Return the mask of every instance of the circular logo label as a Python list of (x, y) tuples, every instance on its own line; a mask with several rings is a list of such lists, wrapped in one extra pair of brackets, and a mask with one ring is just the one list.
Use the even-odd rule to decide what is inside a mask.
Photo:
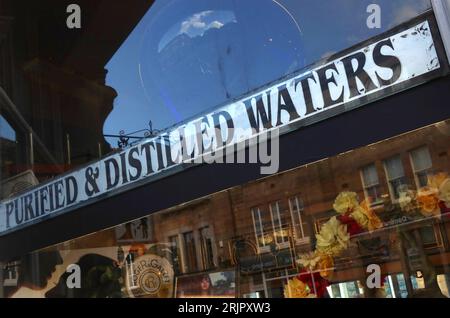
[(125, 263), (126, 269), (124, 278), (127, 292), (130, 297), (140, 297), (161, 298), (172, 297), (173, 289), (173, 281), (174, 275), (172, 267), (168, 260), (157, 255), (147, 254), (138, 257), (132, 261), (128, 261)]
[(162, 281), (158, 273), (151, 269), (149, 269), (149, 270), (142, 274), (139, 281), (139, 285), (145, 293), (153, 294), (157, 293), (159, 291), (162, 284)]

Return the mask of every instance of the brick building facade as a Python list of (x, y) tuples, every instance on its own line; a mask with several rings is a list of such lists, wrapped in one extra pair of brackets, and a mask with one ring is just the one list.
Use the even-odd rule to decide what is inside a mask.
[[(336, 260), (336, 282), (364, 280), (364, 266), (372, 262), (380, 264), (386, 273), (403, 273), (401, 262), (409, 257), (402, 256), (397, 244), (399, 240), (394, 228), (387, 223), (393, 218), (389, 211), (392, 202), (396, 202), (395, 191), (390, 184), (386, 163), (390, 158), (398, 158), (403, 168), (403, 183), (416, 190), (423, 186), (420, 182), (420, 173), (414, 166), (416, 151), (420, 150), (423, 156), (430, 157), (431, 163), (425, 174), (450, 171), (450, 162), (448, 157), (450, 153), (449, 133), (447, 121), (351, 151), (279, 174), (258, 180), (190, 202), (150, 216), (154, 229), (153, 242), (168, 242), (174, 247), (172, 257), (178, 263), (180, 276), (228, 268), (239, 271), (241, 279), (239, 288), (241, 296), (264, 289), (265, 276), (281, 277), (278, 288), (283, 286), (282, 278), (296, 272), (295, 261), (300, 254), (314, 249), (315, 237), (321, 224), (337, 213), (333, 209), (333, 202), (340, 191), (355, 191), (361, 199), (369, 197), (368, 188), (364, 184), (364, 168), (374, 165), (378, 181), (376, 185), (378, 197), (372, 199), (373, 210), (384, 219), (386, 228), (374, 234), (365, 234), (359, 239), (355, 239), (350, 249), (340, 260)], [(450, 226), (444, 218), (440, 221), (426, 219), (420, 220), (418, 225), (402, 225), (407, 228), (419, 228), (425, 241), (426, 253), (431, 255), (430, 260), (442, 273), (448, 260)], [(355, 242), (374, 237), (380, 240), (376, 253)]]

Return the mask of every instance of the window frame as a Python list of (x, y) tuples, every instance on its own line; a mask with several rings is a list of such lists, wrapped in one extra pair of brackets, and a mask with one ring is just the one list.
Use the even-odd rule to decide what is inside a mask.
[[(210, 270), (215, 268), (216, 266), (215, 258), (214, 253), (214, 241), (210, 234), (211, 227), (208, 225), (204, 225), (198, 229), (199, 234), (200, 248), (201, 257), (203, 270)], [(208, 239), (211, 243), (211, 249), (209, 252), (208, 245)], [(204, 231), (208, 231), (206, 236)]]
[[(301, 209), (299, 201), (304, 201), (300, 197), (300, 195), (296, 195), (288, 198), (289, 210), (290, 212), (293, 231), (296, 243), (299, 244), (307, 243), (310, 241), (310, 237), (305, 235), (304, 223), (303, 218), (303, 214), (305, 210), (303, 203)], [(294, 209), (293, 201), (295, 200), (296, 209)], [(295, 220), (299, 221), (297, 224)], [(299, 227), (296, 227), (298, 223)]]
[[(259, 207), (258, 206), (250, 209), (252, 217), (252, 222), (254, 230), (255, 237), (255, 241), (258, 253), (266, 252), (270, 250), (270, 245), (265, 242), (264, 228), (261, 215), (261, 211)], [(258, 223), (260, 231), (258, 231), (258, 229), (256, 221), (255, 212), (257, 213), (258, 219)], [(261, 244), (260, 238), (262, 239), (262, 243)]]
[[(198, 257), (198, 251), (196, 246), (197, 244), (195, 236), (195, 232), (193, 230), (189, 230), (182, 233), (183, 242), (184, 250), (184, 270), (185, 273), (191, 273), (197, 271), (198, 271), (199, 266)], [(185, 236), (189, 234), (193, 235), (192, 236), (193, 250), (194, 254), (192, 259), (190, 259), (190, 254), (188, 250), (188, 246), (187, 241)], [(193, 265), (194, 268), (191, 268), (191, 265)]]
[[(369, 200), (370, 196), (367, 190), (367, 189), (375, 187), (378, 187), (378, 189), (380, 193), (378, 194), (377, 198), (373, 198), (373, 202), (371, 202), (371, 205), (377, 205), (383, 202), (382, 195), (384, 195), (382, 193), (380, 179), (377, 166), (375, 161), (364, 166), (360, 167), (359, 172), (365, 198)], [(373, 166), (375, 170), (377, 178), (377, 184), (367, 185), (364, 176), (364, 169), (368, 167)]]
[[(277, 231), (281, 231), (286, 230), (286, 229), (282, 222), (282, 219), (280, 211), (280, 200), (278, 200), (273, 202), (269, 203), (269, 209), (271, 218), (274, 240), (277, 246), (283, 246), (283, 247), (287, 244), (289, 244), (289, 239), (285, 239), (285, 237), (281, 236), (282, 241), (280, 243), (278, 240), (278, 236), (276, 235)], [(274, 204), (276, 207), (276, 213), (278, 221), (276, 226), (275, 221), (273, 208)]]
[[(177, 253), (177, 258), (179, 274), (182, 274), (184, 271), (184, 264), (183, 249), (181, 245), (182, 243), (180, 239), (180, 235), (179, 234), (175, 234), (168, 237), (168, 242), (169, 242), (172, 255), (171, 254), (172, 262), (173, 264), (174, 260), (173, 249), (175, 249)], [(175, 267), (174, 264), (172, 266)], [(174, 272), (176, 272), (175, 270), (174, 268)], [(172, 244), (176, 243), (175, 244), (175, 245)]]

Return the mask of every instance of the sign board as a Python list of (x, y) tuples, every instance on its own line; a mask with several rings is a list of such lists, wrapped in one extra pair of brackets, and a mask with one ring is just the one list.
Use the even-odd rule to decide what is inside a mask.
[(366, 104), (382, 97), (396, 93), (422, 81), (425, 76), (441, 68), (429, 22), (425, 20), (404, 31), (381, 39), (327, 62), (301, 71), (241, 99), (222, 106), (217, 109), (174, 127), (160, 134), (73, 172), (61, 176), (49, 182), (0, 203), (0, 235), (55, 215), (69, 211), (83, 204), (87, 204), (163, 176), (164, 171), (176, 172), (185, 163), (250, 140), (259, 134), (276, 129), (281, 131), (312, 123)]

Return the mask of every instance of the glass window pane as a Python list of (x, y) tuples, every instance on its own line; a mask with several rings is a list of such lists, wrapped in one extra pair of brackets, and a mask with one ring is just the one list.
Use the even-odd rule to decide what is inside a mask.
[(404, 171), (402, 162), (400, 156), (396, 156), (389, 159), (385, 160), (385, 164), (387, 175), (390, 181), (404, 176)]
[(175, 274), (179, 274), (182, 272), (181, 259), (181, 251), (180, 246), (179, 239), (178, 235), (174, 236), (171, 236), (169, 239), (171, 246), (170, 250), (172, 262)]
[[(450, 274), (450, 189), (450, 123), (437, 106), (430, 108), (422, 94), (432, 94), (449, 78), (441, 54), (441, 32), (436, 31), (430, 0), (376, 0), (383, 18), (379, 28), (367, 26), (368, 6), (374, 4), (372, 0), (299, 1), (295, 0), (194, 0), (114, 1), (114, 5), (80, 0), (83, 30), (67, 28), (66, 1), (34, 1), (0, 0), (0, 200), (13, 197), (28, 187), (43, 187), (32, 199), (26, 194), (0, 203), (0, 242), (31, 231), (28, 243), (1, 248), (0, 297), (88, 298), (252, 297), (365, 298), (449, 298)], [(293, 108), (304, 111), (304, 117), (320, 109), (325, 117), (307, 118), (306, 126), (288, 125), (295, 130), (280, 138), (280, 172), (255, 177), (253, 168), (221, 176), (220, 180), (211, 172), (208, 180), (194, 179), (191, 173), (218, 171), (223, 167), (199, 165), (188, 171), (188, 163), (160, 175), (162, 179), (152, 180), (149, 164), (170, 169), (170, 140), (164, 132), (210, 110), (218, 117), (220, 105), (245, 105), (239, 101), (296, 74), (308, 74), (311, 65), (322, 69), (330, 61), (339, 71), (312, 72), (319, 79), (307, 90), (309, 80), (304, 78), (267, 98), (273, 121), (295, 115)], [(50, 180), (77, 170), (80, 206), (70, 206), (64, 217), (41, 208), (43, 222), (34, 223), (32, 207), (58, 205), (60, 189)], [(387, 116), (398, 112), (390, 103), (410, 95), (408, 109), (423, 109), (434, 116)], [(351, 102), (333, 109), (325, 105), (326, 93), (342, 85), (343, 97)], [(393, 83), (395, 52), (411, 52), (406, 62), (414, 61), (410, 71), (401, 60), (401, 83)], [(397, 47), (401, 41), (415, 48), (418, 36), (429, 60), (419, 64), (414, 51)], [(381, 286), (377, 289), (367, 285), (368, 265), (379, 265)], [(80, 268), (81, 286), (76, 289), (67, 284), (73, 263)], [(389, 37), (396, 40), (375, 51), (375, 41), (407, 28), (412, 33)], [(106, 166), (105, 156), (113, 154), (118, 161), (100, 172), (84, 165)], [(107, 194), (94, 196), (113, 176), (120, 179)], [(162, 137), (157, 141), (132, 153), (133, 145), (151, 137)], [(154, 161), (140, 166), (137, 157), (148, 159), (148, 152), (158, 153)], [(377, 129), (366, 129), (367, 122), (358, 119), (368, 115), (378, 125)], [(252, 120), (249, 107), (241, 110), (246, 126)], [(204, 125), (217, 126), (213, 119), (209, 122), (196, 122), (200, 137)], [(360, 59), (344, 59), (355, 47)], [(342, 110), (349, 111), (328, 121), (326, 117)], [(371, 90), (367, 72), (379, 86)], [(377, 107), (358, 107), (376, 99)], [(89, 219), (79, 221), (76, 215), (84, 215), (89, 210)], [(328, 137), (343, 144), (323, 144)], [(348, 124), (352, 133), (336, 131)], [(429, 20), (429, 31), (417, 21)], [(403, 92), (386, 100), (382, 98), (399, 90)], [(163, 194), (156, 199), (150, 189), (156, 189)], [(18, 225), (10, 235), (9, 221)], [(420, 190), (431, 180), (435, 187)], [(54, 225), (55, 233), (40, 230)], [(416, 63), (425, 67), (419, 76)], [(339, 103), (339, 88), (333, 102)], [(70, 198), (69, 182), (65, 199)], [(376, 63), (377, 71), (367, 69)], [(314, 102), (308, 104), (308, 91)], [(416, 190), (408, 182), (416, 181)], [(274, 111), (274, 100), (280, 111)]]
[(413, 161), (414, 170), (417, 171), (421, 171), (426, 169), (430, 169), (432, 166), (432, 162), (431, 157), (429, 151), (427, 147), (422, 147), (424, 148), (417, 149), (411, 152), (412, 161)]
[[(294, 278), (310, 281), (311, 274), (303, 272), (312, 266), (323, 266), (320, 271), (325, 275), (329, 272), (327, 288), (317, 289), (321, 297), (344, 298), (365, 298), (448, 297), (448, 279), (445, 272), (450, 266), (445, 257), (445, 238), (450, 232), (449, 223), (445, 213), (446, 203), (439, 202), (438, 197), (401, 197), (396, 189), (405, 182), (405, 176), (390, 181), (396, 198), (389, 198), (387, 185), (380, 184), (366, 189), (361, 183), (361, 171), (356, 161), (368, 156), (377, 164), (382, 164), (387, 152), (394, 158), (399, 150), (404, 153), (413, 146), (419, 146), (426, 140), (433, 143), (438, 154), (448, 148), (448, 136), (442, 134), (442, 125), (432, 125), (373, 144), (370, 149), (363, 147), (279, 174), (209, 195), (201, 201), (196, 200), (149, 215), (146, 222), (141, 218), (62, 243), (9, 260), (3, 270), (3, 292), (6, 297), (253, 297), (286, 297), (286, 284)], [(378, 289), (368, 288), (361, 274), (366, 272), (367, 266), (362, 264), (380, 264), (382, 287)], [(68, 288), (66, 282), (69, 274), (65, 271), (70, 264), (79, 264), (85, 283), (80, 289)], [(361, 198), (364, 191), (383, 200), (381, 204), (369, 208)], [(334, 187), (347, 177), (353, 188), (340, 191)], [(329, 248), (324, 250), (332, 259), (316, 259), (316, 253), (324, 246)], [(320, 224), (316, 238), (313, 242), (310, 233), (316, 224)], [(337, 240), (329, 239), (330, 233), (337, 233), (340, 245), (331, 245)], [(435, 166), (443, 171), (447, 166), (447, 161), (442, 161)], [(391, 144), (404, 145), (404, 149), (392, 148)], [(343, 206), (349, 212), (344, 215), (339, 212)], [(312, 277), (325, 284), (321, 275)], [(301, 224), (306, 232), (300, 237)], [(386, 166), (398, 167), (390, 161)], [(264, 187), (267, 196), (260, 196)], [(336, 229), (332, 224), (346, 226)], [(361, 215), (353, 217), (355, 210)]]
[[(105, 133), (117, 134), (120, 129), (131, 132), (147, 127), (148, 120), (153, 119), (156, 128), (165, 128), (254, 90), (365, 40), (381, 33), (424, 12), (431, 7), (429, 0), (383, 0), (378, 2), (383, 13), (383, 22), (380, 28), (371, 28), (366, 27), (368, 0), (347, 0), (344, 6), (341, 0), (321, 1), (273, 0), (248, 0), (244, 1), (202, 0), (191, 3), (182, 0), (160, 1), (155, 2), (153, 7), (142, 19), (118, 51), (107, 64), (108, 73), (107, 84), (115, 88), (119, 95), (116, 105), (105, 123)], [(118, 138), (107, 138), (111, 145), (115, 145)], [(333, 29), (333, 37), (328, 35)], [(321, 41), (322, 36), (328, 41)]]
[(378, 184), (378, 175), (377, 170), (375, 164), (370, 164), (372, 165), (367, 166), (362, 169), (363, 175), (364, 184), (367, 188), (368, 187)]
[(188, 232), (183, 234), (185, 247), (186, 255), (186, 264), (187, 272), (193, 272), (197, 270), (197, 262), (196, 245), (193, 232)]

